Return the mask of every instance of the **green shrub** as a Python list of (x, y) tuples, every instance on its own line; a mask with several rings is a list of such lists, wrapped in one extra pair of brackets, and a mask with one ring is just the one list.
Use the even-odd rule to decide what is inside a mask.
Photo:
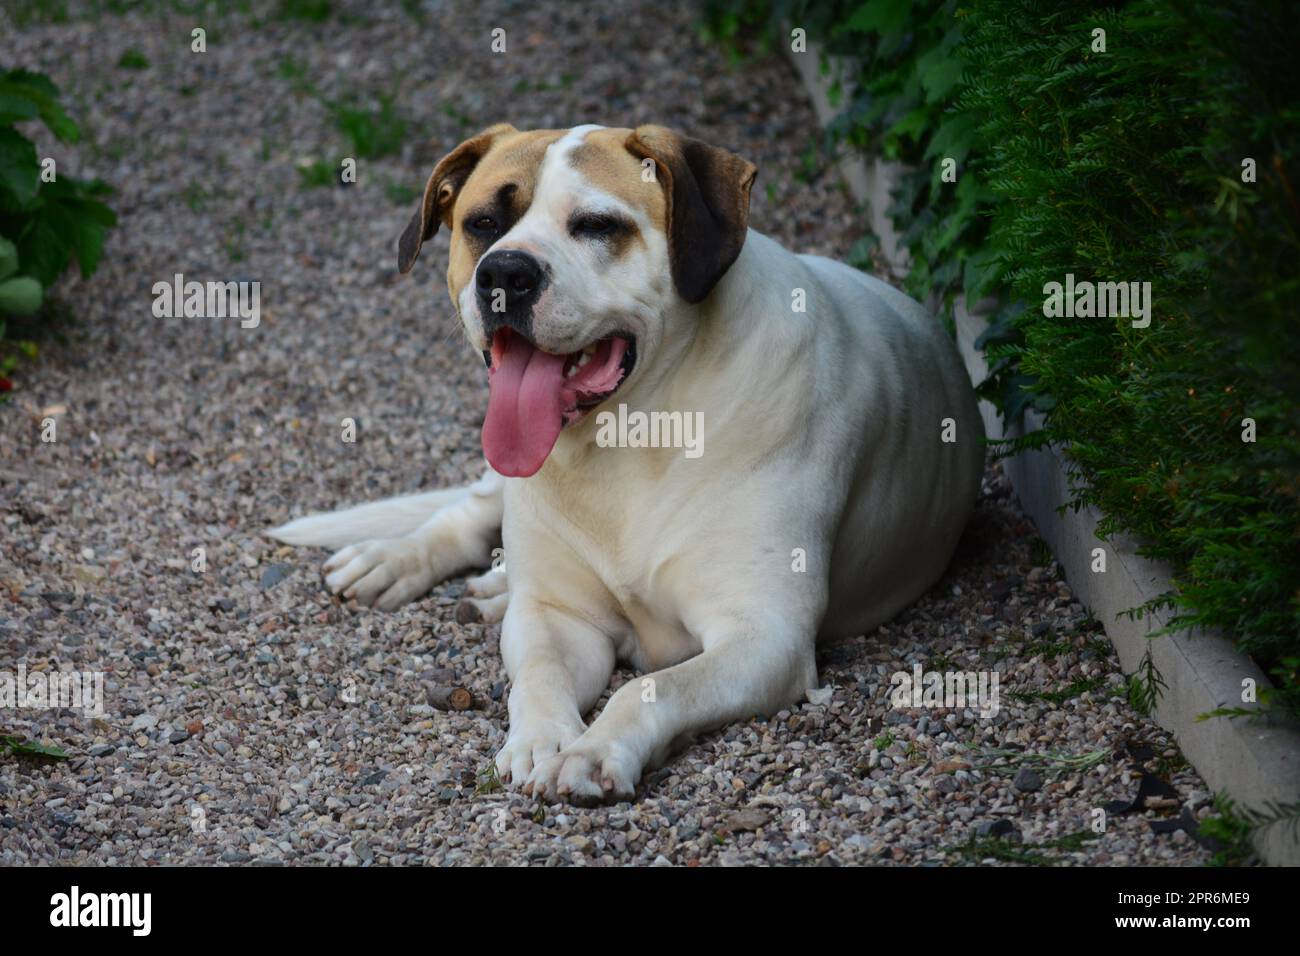
[[(1270, 702), (1300, 713), (1300, 352), (1296, 347), (1300, 273), (1300, 180), (1292, 164), (1300, 149), (1300, 69), (1291, 47), (1300, 30), (1300, 13), (1293, 4), (1228, 0), (1211, 8), (1158, 0), (1120, 2), (985, 0), (966, 8), (951, 0), (839, 0), (817, 3), (713, 0), (706, 20), (710, 34), (735, 41), (757, 30), (784, 44), (786, 24), (803, 27), (825, 51), (853, 58), (855, 88), (830, 131), (832, 140), (912, 163), (890, 210), (915, 263), (907, 287), (919, 297), (993, 296), (998, 304), (983, 342), (992, 372), (980, 389), (1014, 422), (1029, 403), (1045, 413), (1046, 427), (1008, 445), (1004, 451), (1058, 443), (1078, 467), (1071, 505), (1096, 505), (1104, 515), (1101, 533), (1130, 532), (1142, 539), (1144, 553), (1174, 564), (1176, 592), (1163, 601), (1176, 611), (1171, 625), (1222, 628), (1268, 669), (1278, 686)], [(1068, 273), (1083, 281), (1151, 281), (1154, 307), (1149, 328), (1136, 329), (1124, 318), (1048, 318), (1043, 309), (1045, 282), (1063, 282)], [(940, 159), (957, 159), (958, 183), (942, 182)], [(1242, 160), (1255, 159), (1257, 182), (1242, 182)], [(1244, 418), (1254, 420), (1258, 441), (1242, 441)], [(1106, 30), (1106, 52), (1091, 48), (1096, 28)]]
[[(77, 142), (81, 131), (62, 109), (57, 88), (43, 75), (21, 70), (0, 71), (0, 340), (4, 339), (5, 317), (34, 315), (41, 310), (45, 292), (75, 259), (83, 276), (92, 275), (99, 261), (106, 231), (116, 223), (114, 213), (99, 199), (110, 190), (101, 183), (78, 180), (54, 168), (53, 178), (45, 177), (34, 146), (15, 126), (20, 122), (40, 120), (61, 143)], [(33, 355), (34, 347), (27, 341), (0, 345), (0, 378), (6, 378), (21, 354)]]

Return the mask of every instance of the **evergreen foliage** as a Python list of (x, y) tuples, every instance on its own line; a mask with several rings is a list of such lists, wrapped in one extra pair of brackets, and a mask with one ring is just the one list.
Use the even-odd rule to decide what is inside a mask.
[[(1045, 427), (1006, 445), (1004, 452), (1056, 443), (1077, 467), (1071, 506), (1095, 505), (1104, 515), (1101, 534), (1134, 533), (1144, 554), (1173, 564), (1175, 591), (1153, 604), (1174, 610), (1168, 627), (1220, 628), (1263, 665), (1277, 683), (1266, 702), (1300, 714), (1300, 357), (1297, 310), (1300, 294), (1300, 61), (1292, 49), (1300, 30), (1300, 6), (1278, 0), (1189, 5), (1163, 0), (1096, 3), (1089, 0), (985, 0), (971, 5), (943, 0), (710, 0), (705, 31), (736, 46), (757, 37), (766, 45), (787, 42), (793, 25), (826, 53), (849, 59), (848, 89), (831, 140), (911, 164), (890, 211), (912, 256), (909, 292), (944, 304), (992, 296), (998, 304), (982, 342), (992, 371), (979, 390), (1015, 422), (1030, 404), (1045, 414)], [(1069, 274), (1079, 281), (1151, 282), (1153, 305), (1149, 328), (1134, 328), (1127, 317), (1061, 318), (1044, 315), (1045, 285)], [(941, 160), (956, 159), (957, 182), (942, 181)], [(1254, 182), (1242, 165), (1253, 159)]]

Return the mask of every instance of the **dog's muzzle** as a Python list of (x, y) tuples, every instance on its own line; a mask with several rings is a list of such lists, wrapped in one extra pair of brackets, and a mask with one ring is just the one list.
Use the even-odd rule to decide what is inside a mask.
[(509, 328), (526, 337), (532, 337), (533, 308), (548, 282), (544, 268), (532, 254), (516, 250), (499, 250), (489, 253), (479, 264), (476, 271), (475, 284), (485, 336), (490, 342), (500, 328)]

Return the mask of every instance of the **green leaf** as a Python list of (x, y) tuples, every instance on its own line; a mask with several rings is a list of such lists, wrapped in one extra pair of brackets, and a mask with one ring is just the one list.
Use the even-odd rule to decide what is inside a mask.
[[(8, 239), (0, 236), (0, 280), (7, 278), (17, 271), (19, 262), (16, 246)], [(0, 338), (4, 338), (1, 333)]]
[(863, 33), (874, 32), (882, 35), (898, 33), (906, 26), (910, 9), (909, 0), (869, 0), (856, 10), (844, 25), (844, 29)]
[(0, 125), (7, 125), (31, 119), (38, 115), (38, 107), (30, 98), (14, 92), (6, 92), (0, 89)]
[(0, 314), (31, 315), (38, 311), (41, 305), (43, 294), (41, 285), (36, 279), (25, 276), (0, 281)]
[(961, 113), (947, 118), (939, 128), (932, 139), (924, 155), (927, 160), (937, 156), (950, 157), (955, 159), (959, 165), (963, 162), (973, 143), (979, 123), (976, 117), (968, 113)]
[(0, 748), (4, 748), (14, 755), (50, 757), (56, 759), (68, 759), (68, 754), (58, 747), (46, 745), (12, 736), (0, 736)]
[(9, 202), (4, 205), (20, 209), (30, 203), (36, 191), (39, 178), (39, 168), (35, 148), (32, 143), (12, 128), (0, 128), (0, 199), (9, 198)]
[(932, 104), (944, 101), (960, 81), (966, 65), (964, 61), (950, 52), (946, 46), (942, 45), (932, 49), (917, 59), (916, 68), (919, 74), (921, 85), (926, 95), (926, 102)]
[(43, 287), (48, 287), (55, 282), (67, 266), (75, 239), (75, 225), (68, 221), (59, 222), (58, 206), (41, 207), (43, 215), (34, 220), (18, 242), (19, 257), (24, 273), (38, 280)]
[(893, 138), (901, 138), (905, 136), (916, 138), (926, 127), (929, 121), (928, 111), (923, 107), (918, 107), (905, 115), (886, 131), (886, 137)]
[(114, 212), (105, 204), (96, 200), (82, 197), (66, 200), (64, 204), (78, 217), (85, 217), (107, 228), (111, 228), (117, 224), (117, 218)]
[(74, 243), (75, 253), (82, 277), (87, 278), (94, 273), (100, 260), (106, 231), (104, 226), (94, 220), (83, 218), (75, 219), (76, 231)]
[(58, 88), (45, 75), (23, 70), (14, 70), (0, 75), (0, 95), (20, 96), (33, 102), (41, 119), (47, 127), (61, 142), (76, 143), (80, 138), (80, 129), (67, 115), (60, 104)]

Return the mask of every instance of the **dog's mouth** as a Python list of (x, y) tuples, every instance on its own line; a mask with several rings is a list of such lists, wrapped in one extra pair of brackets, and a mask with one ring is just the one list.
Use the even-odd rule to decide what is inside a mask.
[(500, 329), (493, 337), (490, 350), (483, 353), (489, 368), (489, 406), (482, 433), (484, 454), (496, 472), (509, 477), (528, 477), (540, 470), (563, 428), (580, 420), (587, 412), (611, 397), (631, 374), (636, 362), (636, 340), (629, 334), (616, 334), (597, 340), (572, 353), (557, 355), (540, 349), (527, 338), (509, 329)]

